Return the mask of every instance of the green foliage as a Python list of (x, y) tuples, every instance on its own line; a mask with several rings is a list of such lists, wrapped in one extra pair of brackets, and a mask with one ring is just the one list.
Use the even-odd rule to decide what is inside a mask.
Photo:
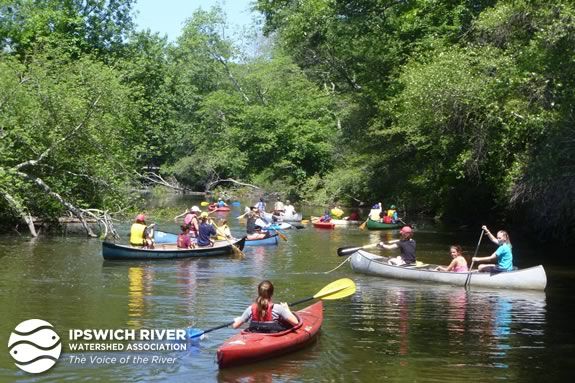
[(80, 207), (124, 207), (135, 194), (129, 190), (141, 169), (154, 169), (198, 190), (219, 179), (234, 178), (316, 204), (401, 201), (413, 209), (464, 222), (490, 215), (523, 223), (548, 239), (573, 235), (574, 151), (575, 60), (575, 7), (568, 0), (549, 3), (524, 0), (512, 2), (483, 1), (293, 0), (256, 1), (255, 6), (265, 17), (264, 29), (273, 45), (258, 57), (248, 57), (221, 33), (227, 28), (222, 10), (198, 11), (188, 20), (176, 45), (150, 32), (134, 33), (130, 14), (133, 0), (30, 0), (0, 1), (0, 208), (12, 215), (17, 210), (47, 216), (61, 215), (63, 206), (31, 179), (39, 175), (51, 190)]
[(309, 77), (319, 85), (332, 84), (342, 106), (340, 145), (348, 149), (341, 156), (364, 158), (317, 180), (303, 193), (311, 196), (315, 190), (329, 190), (332, 196), (340, 192), (329, 179), (346, 179), (341, 173), (363, 173), (366, 181), (353, 190), (353, 196), (372, 200), (392, 195), (407, 201), (411, 207), (466, 221), (492, 213), (499, 218), (519, 216), (548, 237), (568, 237), (573, 231), (572, 174), (572, 143), (574, 70), (573, 51), (574, 8), (571, 2), (548, 3), (525, 1), (510, 2), (424, 1), (397, 2), (383, 1), (262, 1), (255, 4), (266, 18), (265, 32), (277, 34), (282, 45)]
[(124, 40), (132, 29), (131, 11), (134, 0), (0, 0), (0, 49), (17, 53), (22, 57), (33, 52), (38, 49), (59, 49), (77, 57), (82, 53), (96, 53), (102, 58), (109, 58), (120, 50)]
[[(121, 134), (123, 127), (127, 126), (128, 105), (124, 103), (128, 92), (116, 81), (117, 73), (86, 57), (69, 65), (62, 65), (45, 58), (50, 52), (45, 56), (37, 55), (31, 64), (24, 66), (6, 56), (0, 63), (2, 108), (0, 127), (3, 137), (0, 144), (1, 166), (4, 175), (0, 189), (13, 196), (35, 214), (44, 215), (57, 215), (63, 208), (42, 189), (19, 174), (24, 173), (31, 177), (38, 176), (55, 192), (80, 207), (118, 207), (117, 202), (125, 200), (122, 194), (128, 175), (123, 168), (131, 164), (130, 151)], [(38, 161), (24, 166), (25, 161)]]

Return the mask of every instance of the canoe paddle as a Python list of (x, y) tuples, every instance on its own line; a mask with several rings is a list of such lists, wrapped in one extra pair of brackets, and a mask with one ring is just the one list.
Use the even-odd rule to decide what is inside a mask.
[(226, 242), (231, 246), (233, 254), (237, 257), (242, 258), (246, 257), (245, 256), (241, 249), (238, 248), (226, 235), (222, 230), (222, 229), (213, 223), (212, 224), (218, 234), (223, 237)]
[[(337, 300), (351, 295), (355, 293), (356, 289), (355, 283), (350, 278), (343, 278), (328, 284), (313, 296), (302, 299), (289, 304), (290, 307), (316, 299), (331, 300)], [(188, 328), (187, 331), (188, 339), (191, 339), (199, 337), (207, 333), (230, 326), (235, 322), (233, 321), (211, 328), (204, 330), (193, 328)]]
[[(473, 259), (470, 267), (468, 271), (468, 273), (464, 286), (465, 289), (468, 289), (471, 278), (472, 270), (474, 263)], [(478, 243), (474, 253), (474, 256), (472, 257), (476, 257), (478, 251), (484, 232), (484, 230), (482, 229)]]
[(360, 230), (364, 230), (368, 221), (369, 221), (369, 215), (368, 217), (359, 227)]
[[(337, 255), (340, 256), (346, 256), (350, 255), (359, 250), (371, 249), (375, 248), (379, 245), (379, 241), (378, 243), (361, 246), (357, 247), (358, 246), (347, 246), (341, 247), (337, 249)], [(389, 244), (399, 242), (399, 240), (394, 240), (386, 242)]]
[(283, 230), (276, 227), (277, 228), (271, 228), (266, 230), (269, 231), (274, 231), (279, 235), (282, 240), (287, 241), (287, 237), (284, 233), (283, 235)]

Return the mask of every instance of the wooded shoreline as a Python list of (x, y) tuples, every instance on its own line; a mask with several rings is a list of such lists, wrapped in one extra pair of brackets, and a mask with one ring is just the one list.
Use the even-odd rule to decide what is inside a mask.
[(254, 1), (254, 10), (264, 18), (264, 24), (245, 39), (259, 44), (252, 54), (225, 35), (226, 17), (221, 9), (200, 10), (191, 15), (173, 44), (155, 33), (136, 31), (133, 19), (133, 0), (103, 1), (86, 8), (82, 2), (25, 0), (0, 4), (0, 221), (5, 228), (24, 224), (34, 236), (33, 217), (46, 218), (73, 214), (92, 237), (96, 237), (85, 219), (111, 220), (110, 213), (138, 208), (142, 201), (137, 189), (151, 185), (208, 191), (237, 184), (276, 193), (303, 204), (352, 206), (382, 200), (449, 222), (470, 223), (485, 221), (522, 229), (541, 242), (575, 242), (575, 134), (574, 124), (575, 86), (575, 6), (571, 1), (543, 2), (464, 1), (412, 2), (305, 2), (296, 7), (290, 2)]

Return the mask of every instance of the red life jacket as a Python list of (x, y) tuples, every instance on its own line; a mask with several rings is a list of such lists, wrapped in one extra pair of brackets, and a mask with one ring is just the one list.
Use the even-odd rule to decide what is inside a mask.
[(272, 304), (271, 300), (268, 304), (268, 307), (266, 312), (264, 318), (260, 318), (258, 307), (256, 303), (252, 304), (251, 310), (252, 312), (252, 320), (255, 321), (262, 322), (271, 321), (273, 320), (272, 315), (273, 302)]

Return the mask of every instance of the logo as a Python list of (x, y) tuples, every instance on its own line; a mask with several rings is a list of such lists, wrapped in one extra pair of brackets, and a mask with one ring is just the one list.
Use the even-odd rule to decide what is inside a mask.
[(8, 344), (10, 354), (16, 362), (15, 365), (22, 370), (26, 372), (35, 374), (44, 372), (54, 366), (60, 355), (62, 347), (60, 338), (50, 323), (39, 319), (31, 319), (22, 322), (16, 326), (9, 339)]

